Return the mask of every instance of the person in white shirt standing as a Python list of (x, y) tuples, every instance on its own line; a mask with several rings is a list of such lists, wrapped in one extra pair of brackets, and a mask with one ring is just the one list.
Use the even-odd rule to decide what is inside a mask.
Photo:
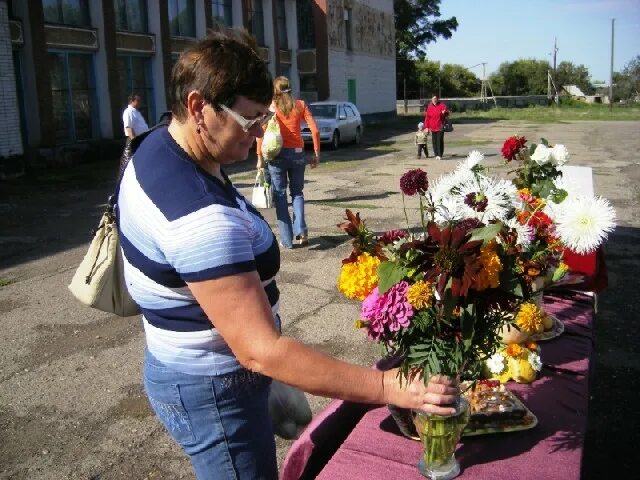
[(133, 92), (128, 98), (129, 103), (123, 114), (123, 120), (125, 136), (130, 140), (150, 129), (143, 116), (138, 109), (141, 103), (142, 99), (140, 95)]

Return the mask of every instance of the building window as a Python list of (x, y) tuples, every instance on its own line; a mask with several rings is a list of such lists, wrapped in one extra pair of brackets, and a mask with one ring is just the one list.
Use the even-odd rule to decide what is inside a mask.
[(148, 32), (147, 21), (147, 4), (146, 0), (114, 0), (114, 4), (116, 20), (116, 28), (118, 31), (139, 32)]
[(172, 36), (194, 37), (196, 36), (195, 19), (195, 11), (194, 0), (168, 0), (170, 32)]
[(346, 39), (346, 50), (353, 50), (352, 39), (352, 23), (353, 25), (352, 16), (352, 8), (345, 8), (344, 13), (344, 19)]
[(264, 23), (263, 0), (252, 0), (249, 4), (248, 17), (248, 28), (257, 41), (258, 45), (263, 46), (265, 45)]
[(284, 76), (289, 79), (291, 80), (291, 65), (287, 64), (280, 64), (280, 75)]
[(49, 23), (60, 24), (75, 26), (90, 26), (90, 20), (88, 4), (87, 0), (42, 0), (45, 22)]
[(123, 55), (118, 56), (120, 97), (120, 102), (121, 110), (125, 109), (128, 103), (128, 96), (132, 93), (137, 93), (142, 97), (142, 101), (138, 109), (149, 124), (155, 123), (154, 97), (151, 66), (151, 61), (148, 57), (138, 56), (128, 56)]
[(313, 9), (312, 0), (298, 0), (296, 3), (296, 13), (298, 36), (298, 45), (299, 49), (315, 49), (315, 35)]
[(285, 5), (285, 0), (278, 0), (277, 5), (277, 17), (278, 39), (279, 47), (282, 49), (288, 49), (288, 42), (287, 27)]
[(97, 136), (97, 114), (95, 90), (95, 81), (93, 69), (92, 55), (67, 52), (49, 52), (53, 108), (56, 133), (56, 143), (60, 144), (92, 139)]
[(213, 0), (212, 5), (212, 15), (214, 23), (226, 26), (227, 27), (233, 27), (233, 22), (232, 7), (231, 0)]

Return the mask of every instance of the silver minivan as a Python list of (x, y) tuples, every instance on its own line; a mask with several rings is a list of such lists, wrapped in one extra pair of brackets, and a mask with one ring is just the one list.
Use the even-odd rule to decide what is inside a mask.
[[(361, 116), (356, 106), (350, 102), (328, 101), (314, 102), (309, 105), (310, 110), (318, 127), (320, 135), (320, 139), (322, 143), (330, 143), (333, 148), (337, 149), (341, 143), (353, 142), (359, 144), (362, 138), (363, 128)], [(303, 122), (301, 131), (303, 139), (306, 143), (312, 142), (312, 137), (311, 132), (307, 125)]]

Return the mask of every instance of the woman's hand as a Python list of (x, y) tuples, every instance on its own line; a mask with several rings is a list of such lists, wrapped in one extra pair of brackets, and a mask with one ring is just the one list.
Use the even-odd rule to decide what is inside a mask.
[(394, 369), (383, 372), (384, 394), (386, 403), (405, 408), (419, 409), (429, 413), (446, 416), (454, 415), (456, 410), (453, 406), (460, 394), (457, 381), (448, 377), (438, 375), (431, 377), (426, 387), (422, 377), (417, 375), (408, 382), (403, 380), (402, 387), (398, 375), (398, 369)]
[(257, 160), (256, 169), (260, 170), (261, 169), (265, 168), (265, 163), (263, 158), (262, 157), (258, 157)]
[(319, 152), (316, 152), (314, 156), (314, 157), (311, 158), (310, 164), (310, 168), (312, 168), (312, 169), (317, 167), (320, 161), (320, 156)]

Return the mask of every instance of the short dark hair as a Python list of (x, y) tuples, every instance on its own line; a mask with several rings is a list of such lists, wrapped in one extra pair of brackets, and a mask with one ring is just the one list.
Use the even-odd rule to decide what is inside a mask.
[(140, 94), (136, 92), (132, 92), (128, 97), (128, 103), (129, 103), (133, 102), (136, 98), (140, 97), (141, 99), (141, 95)]
[(266, 105), (271, 102), (273, 94), (272, 79), (266, 64), (257, 51), (255, 40), (246, 31), (227, 29), (211, 32), (208, 37), (200, 41), (182, 53), (173, 68), (170, 87), (170, 108), (177, 120), (184, 120), (186, 116), (186, 103), (188, 94), (192, 91), (198, 91), (217, 111), (220, 105), (231, 107), (239, 96), (244, 96), (253, 101)]

